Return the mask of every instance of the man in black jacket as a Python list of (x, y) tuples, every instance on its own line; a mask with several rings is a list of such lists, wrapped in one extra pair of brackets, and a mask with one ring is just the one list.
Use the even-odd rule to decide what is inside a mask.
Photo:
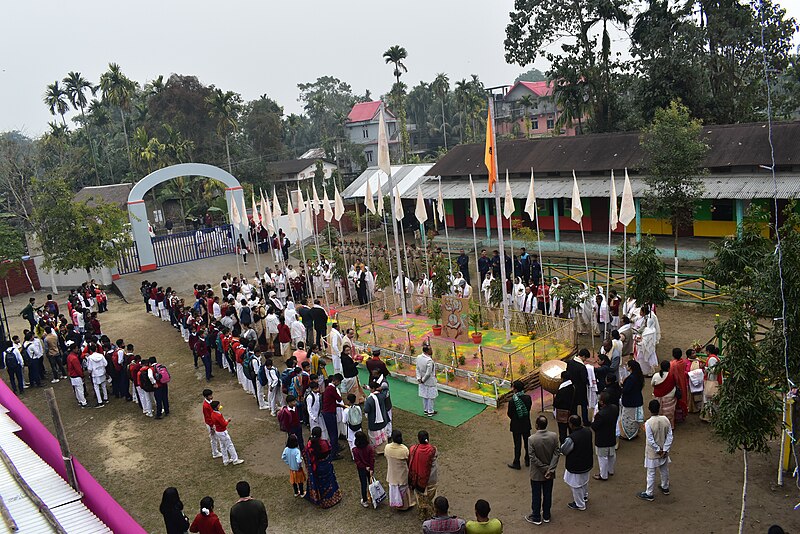
[(556, 412), (556, 420), (559, 430), (559, 442), (563, 443), (569, 432), (568, 423), (569, 417), (575, 413), (573, 409), (575, 393), (575, 389), (573, 385), (568, 372), (564, 371), (561, 375), (561, 383), (554, 397), (553, 406)]
[(573, 405), (572, 414), (578, 414), (577, 408), (581, 406), (583, 425), (589, 425), (588, 408), (588, 373), (583, 362), (591, 356), (587, 349), (581, 349), (576, 357), (567, 361), (567, 371), (575, 389), (575, 395)]
[(598, 400), (599, 410), (595, 415), (591, 427), (594, 432), (595, 445), (600, 473), (593, 475), (594, 480), (608, 480), (608, 476), (614, 476), (616, 457), (615, 447), (616, 443), (616, 425), (619, 412), (618, 406), (610, 401), (609, 392), (602, 392)]
[(525, 446), (525, 465), (530, 467), (529, 451), (527, 445), (531, 430), (531, 425), (530, 414), (532, 403), (532, 399), (524, 390), (524, 385), (521, 381), (515, 380), (512, 385), (514, 393), (508, 403), (507, 414), (510, 420), (510, 430), (512, 434), (514, 445), (514, 459), (512, 463), (508, 464), (508, 467), (517, 470), (521, 469), (520, 460), (521, 452), (521, 448)]
[(231, 508), (230, 513), (230, 523), (233, 534), (265, 534), (268, 526), (268, 517), (263, 501), (250, 498), (250, 486), (248, 482), (244, 481), (239, 481), (236, 486), (236, 490), (240, 498)]
[(313, 319), (313, 323), (316, 336), (315, 343), (317, 347), (321, 347), (322, 338), (327, 335), (327, 327), (328, 315), (324, 308), (322, 307), (319, 299), (315, 299), (313, 307), (311, 309), (311, 314)]
[(567, 505), (570, 509), (583, 511), (586, 509), (586, 501), (588, 497), (588, 490), (589, 474), (593, 467), (592, 434), (591, 429), (583, 426), (580, 416), (572, 415), (569, 420), (570, 435), (561, 446), (561, 453), (566, 456), (564, 480), (571, 489), (574, 500)]

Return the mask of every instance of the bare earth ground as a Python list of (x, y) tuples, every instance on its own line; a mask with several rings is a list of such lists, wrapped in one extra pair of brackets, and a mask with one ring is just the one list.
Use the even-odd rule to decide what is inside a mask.
[[(74, 455), (149, 532), (163, 532), (164, 526), (157, 507), (164, 487), (177, 486), (190, 519), (197, 513), (199, 500), (206, 495), (214, 496), (221, 521), (229, 533), (228, 511), (236, 499), (234, 485), (243, 478), (251, 482), (254, 497), (263, 499), (269, 512), (270, 532), (285, 533), (419, 532), (421, 528), (415, 512), (395, 513), (383, 506), (377, 510), (360, 508), (357, 472), (349, 459), (334, 463), (344, 500), (331, 510), (321, 510), (292, 497), (287, 469), (279, 457), (285, 442), (274, 418), (257, 409), (256, 402), (220, 369), (211, 385), (227, 416), (233, 416), (230, 432), (244, 465), (224, 468), (219, 460), (212, 460), (200, 410), (201, 391), (206, 385), (200, 373), (193, 368), (189, 351), (174, 329), (144, 312), (142, 304), (128, 304), (114, 298), (109, 313), (100, 315), (104, 331), (114, 339), (121, 336), (144, 356), (155, 356), (169, 365), (173, 379), (170, 388), (171, 416), (159, 421), (143, 417), (134, 405), (114, 399), (106, 409), (78, 409), (67, 381), (54, 385)], [(555, 485), (552, 523), (538, 528), (569, 532), (610, 529), (628, 532), (732, 532), (738, 525), (742, 475), (741, 454), (727, 455), (706, 426), (693, 416), (676, 430), (671, 471), (671, 495), (649, 503), (634, 498), (644, 487), (643, 438), (620, 444), (616, 475), (610, 482), (591, 481), (589, 511), (577, 513), (566, 508), (570, 493), (561, 478), (563, 462)], [(419, 429), (427, 429), (440, 451), (440, 494), (449, 497), (452, 512), (471, 519), (475, 500), (482, 497), (492, 503), (492, 514), (504, 521), (506, 533), (535, 531), (522, 517), (529, 512), (530, 492), (527, 472), (508, 470), (512, 447), (504, 406), (499, 412), (490, 408), (458, 429), (395, 410), (395, 426), (405, 431), (408, 443)], [(770, 455), (752, 457), (746, 526), (747, 532), (762, 532), (776, 522), (796, 531), (800, 518), (792, 509), (800, 497), (790, 478), (784, 489), (775, 487), (777, 444)], [(673, 346), (686, 347), (694, 339), (705, 341), (713, 335), (715, 307), (668, 305), (658, 310), (664, 334), (658, 352), (666, 358)], [(30, 390), (23, 399), (48, 427), (52, 426), (41, 391)], [(385, 460), (377, 458), (378, 479), (385, 478)], [(12, 331), (21, 333), (24, 323), (17, 317), (12, 320)], [(16, 303), (8, 310), (14, 315)]]

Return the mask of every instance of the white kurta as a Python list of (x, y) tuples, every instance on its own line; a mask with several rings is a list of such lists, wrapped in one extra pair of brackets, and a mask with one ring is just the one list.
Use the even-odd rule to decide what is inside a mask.
[(418, 395), (422, 398), (432, 399), (438, 397), (437, 381), (436, 379), (435, 364), (429, 356), (423, 353), (416, 358), (416, 377), (418, 381), (421, 381), (418, 386)]

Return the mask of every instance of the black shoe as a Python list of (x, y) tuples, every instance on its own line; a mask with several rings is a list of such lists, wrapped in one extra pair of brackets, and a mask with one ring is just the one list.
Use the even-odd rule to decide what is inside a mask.
[(530, 466), (530, 460), (528, 457), (525, 461), (525, 466), (528, 467)]
[(157, 415), (153, 418), (155, 419), (159, 419), (158, 420), (162, 419), (162, 416), (161, 415)]
[(519, 464), (517, 463), (511, 463), (506, 465), (508, 466), (508, 467), (515, 470), (521, 470), (521, 468)]
[(670, 493), (670, 489), (668, 488), (660, 488), (663, 495), (669, 495)]

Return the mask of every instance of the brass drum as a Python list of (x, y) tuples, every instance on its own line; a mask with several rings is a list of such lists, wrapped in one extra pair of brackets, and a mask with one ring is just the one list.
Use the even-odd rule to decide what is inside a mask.
[(555, 394), (562, 382), (561, 375), (567, 368), (566, 362), (557, 359), (545, 362), (540, 366), (539, 373), (539, 380), (543, 389), (553, 394)]

